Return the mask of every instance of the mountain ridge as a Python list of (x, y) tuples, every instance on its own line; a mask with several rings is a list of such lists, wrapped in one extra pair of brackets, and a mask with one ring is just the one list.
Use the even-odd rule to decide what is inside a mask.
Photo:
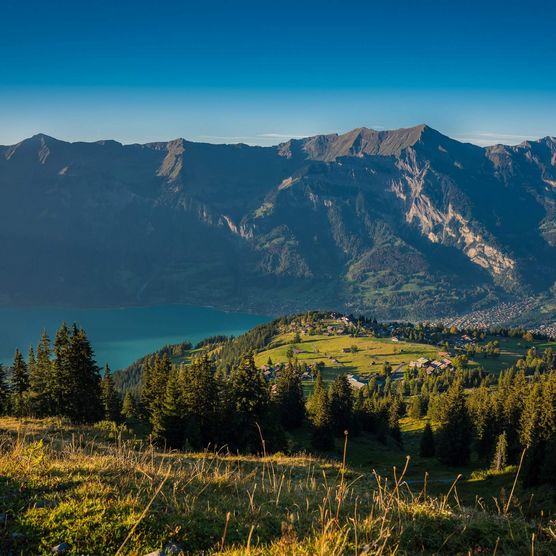
[[(415, 127), (379, 131), (360, 127), (345, 133), (294, 139), (269, 147), (194, 142), (181, 138), (166, 142), (123, 144), (116, 141), (66, 142), (39, 133), (14, 145), (0, 147), (0, 238), (4, 243), (0, 303), (73, 303), (84, 294), (91, 303), (102, 305), (183, 302), (263, 312), (281, 312), (315, 307), (370, 310), (383, 318), (439, 315), (499, 300), (549, 291), (556, 281), (556, 140), (549, 137), (512, 146), (481, 147), (452, 139), (422, 123)], [(39, 275), (31, 270), (31, 261), (41, 262)]]

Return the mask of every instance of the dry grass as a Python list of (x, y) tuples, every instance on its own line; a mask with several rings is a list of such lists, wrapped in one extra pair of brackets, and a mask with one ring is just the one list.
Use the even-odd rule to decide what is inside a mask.
[(433, 497), (411, 490), (399, 469), (393, 482), (372, 474), (362, 474), (336, 464), (305, 456), (289, 457), (281, 455), (261, 458), (209, 452), (192, 454), (165, 453), (110, 428), (77, 428), (55, 419), (41, 421), (2, 419), (0, 423), (0, 511), (5, 513), (5, 522), (0, 531), (0, 554), (48, 554), (52, 546), (65, 541), (72, 545), (72, 554), (143, 555), (173, 540), (188, 554), (318, 554), (325, 555), (362, 554), (530, 554), (533, 541), (536, 555), (554, 553), (554, 530), (549, 522), (524, 520), (517, 511), (490, 513), (480, 507), (462, 507), (455, 485), (447, 496)]

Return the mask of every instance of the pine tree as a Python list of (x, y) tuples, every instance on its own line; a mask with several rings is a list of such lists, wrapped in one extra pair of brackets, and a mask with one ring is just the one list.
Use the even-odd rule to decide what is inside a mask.
[(27, 411), (27, 395), (29, 387), (29, 378), (28, 369), (24, 359), (19, 349), (16, 349), (12, 372), (12, 384), (13, 406), (16, 417), (26, 415)]
[(178, 384), (177, 371), (173, 368), (167, 377), (166, 390), (161, 404), (156, 409), (152, 417), (153, 436), (157, 442), (163, 443), (170, 448), (182, 448), (184, 440), (183, 419), (182, 415), (180, 390)]
[(275, 391), (273, 399), (280, 417), (280, 421), (283, 427), (287, 430), (299, 427), (302, 423), (305, 415), (305, 406), (303, 390), (301, 378), (301, 373), (295, 368), (291, 362), (288, 362), (285, 368), (276, 381)]
[(417, 396), (413, 396), (409, 404), (408, 411), (408, 416), (413, 419), (419, 419), (422, 415), (422, 401), (420, 397), (416, 395)]
[(429, 458), (435, 456), (435, 443), (434, 434), (431, 426), (429, 422), (427, 422), (420, 441), (420, 453), (419, 451), (421, 457)]
[(51, 414), (56, 415), (74, 417), (74, 405), (73, 394), (75, 390), (74, 377), (71, 366), (70, 351), (70, 338), (68, 326), (64, 322), (56, 333), (54, 341), (54, 360), (52, 364), (52, 370), (49, 382), (49, 388), (52, 398)]
[(245, 355), (241, 362), (231, 373), (229, 387), (230, 401), (234, 419), (234, 430), (230, 439), (232, 447), (240, 449), (246, 449), (252, 451), (258, 451), (262, 449), (259, 427), (265, 435), (266, 431), (265, 423), (268, 417), (270, 402), (268, 389), (262, 373), (256, 368), (252, 354)]
[(487, 461), (492, 460), (493, 451), (500, 429), (496, 413), (496, 407), (494, 401), (494, 397), (486, 386), (482, 386), (475, 390), (469, 401), (469, 406), (470, 414), (474, 427), (475, 436), (476, 440), (475, 444), (477, 453), (480, 458)]
[(190, 366), (184, 369), (181, 375), (181, 387), (186, 423), (186, 440), (195, 448), (205, 448), (211, 443), (215, 442), (219, 433), (219, 415), (220, 405), (218, 384), (215, 375), (215, 369), (205, 353), (202, 358), (194, 361)]
[(522, 415), (521, 437), (523, 445), (527, 447), (527, 451), (524, 463), (522, 475), (525, 486), (530, 486), (552, 482), (552, 472), (547, 473), (556, 456), (556, 448), (554, 444), (556, 440), (556, 374), (551, 373), (531, 386), (529, 394), (526, 399)]
[(345, 430), (351, 430), (353, 411), (353, 395), (351, 386), (346, 375), (342, 374), (335, 377), (330, 387), (329, 395), (330, 399), (330, 410), (333, 429), (336, 435), (343, 436)]
[(466, 405), (465, 394), (462, 385), (461, 380), (457, 380), (449, 388), (444, 401), (444, 405), (442, 425), (437, 435), (436, 450), (436, 454), (440, 461), (448, 465), (465, 465), (469, 462), (472, 433), (472, 425)]
[(72, 399), (69, 405), (70, 411), (68, 416), (78, 422), (94, 422), (103, 418), (103, 413), (101, 390), (101, 379), (99, 369), (94, 358), (94, 353), (85, 331), (74, 324), (69, 342), (69, 358), (70, 382), (72, 389)]
[(388, 412), (388, 430), (390, 435), (400, 444), (402, 440), (399, 420), (402, 404), (400, 398), (396, 397), (390, 401)]
[(141, 400), (145, 410), (148, 419), (153, 425), (153, 419), (155, 414), (159, 414), (162, 410), (163, 401), (166, 394), (167, 381), (172, 370), (172, 365), (166, 353), (161, 357), (157, 354), (154, 359), (147, 364), (144, 368), (143, 381), (144, 379), (141, 395)]
[(507, 442), (506, 433), (504, 432), (498, 436), (494, 456), (492, 463), (491, 468), (496, 471), (502, 471), (506, 467), (507, 463), (507, 449), (508, 445)]
[(121, 414), (120, 405), (120, 400), (117, 392), (116, 391), (109, 366), (106, 363), (104, 370), (101, 385), (101, 394), (104, 416), (104, 420), (119, 422)]
[(0, 415), (3, 415), (9, 413), (9, 406), (10, 396), (9, 387), (6, 380), (6, 375), (5, 370), (2, 364), (0, 364)]
[(313, 447), (318, 450), (331, 450), (334, 446), (332, 419), (330, 408), (330, 402), (327, 390), (324, 387), (320, 373), (318, 371), (313, 392), (307, 402), (307, 410), (311, 426), (311, 442)]
[(129, 423), (134, 421), (139, 417), (138, 412), (137, 401), (131, 392), (128, 390), (125, 394), (123, 400), (121, 414), (125, 420)]
[(53, 415), (54, 411), (52, 396), (52, 370), (53, 364), (51, 360), (51, 352), (50, 341), (46, 331), (43, 331), (37, 350), (36, 361), (32, 370), (30, 368), (30, 406), (32, 414), (38, 417)]

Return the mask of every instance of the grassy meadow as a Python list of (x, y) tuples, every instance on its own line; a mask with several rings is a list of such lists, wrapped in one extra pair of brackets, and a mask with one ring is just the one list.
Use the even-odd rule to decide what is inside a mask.
[[(65, 542), (72, 546), (67, 554), (143, 555), (173, 543), (177, 553), (192, 554), (256, 555), (433, 554), (527, 554), (546, 555), (554, 553), (555, 524), (534, 511), (517, 489), (510, 501), (507, 490), (501, 489), (490, 502), (483, 496), (462, 496), (460, 482), (444, 476), (433, 488), (434, 468), (429, 468), (429, 484), (419, 483), (407, 478), (409, 469), (421, 463), (408, 460), (400, 449), (394, 459), (387, 449), (380, 454), (369, 451), (367, 457), (397, 466), (383, 475), (370, 465), (351, 467), (351, 459), (364, 449), (348, 440), (346, 467), (338, 460), (323, 460), (302, 454), (297, 456), (243, 457), (225, 453), (178, 453), (161, 451), (127, 431), (100, 424), (94, 427), (74, 427), (59, 419), (39, 420), (0, 419), (0, 499), (1, 503), (0, 554), (50, 554), (52, 547)], [(512, 469), (505, 479), (510, 488), (515, 474)]]
[[(395, 342), (388, 338), (362, 337), (351, 337), (347, 335), (338, 335), (328, 336), (322, 335), (306, 336), (302, 337), (302, 342), (293, 345), (294, 333), (279, 334), (266, 349), (256, 354), (255, 363), (259, 366), (265, 365), (270, 357), (274, 363), (284, 363), (288, 361), (287, 352), (293, 346), (299, 351), (295, 356), (300, 362), (309, 364), (323, 362), (325, 366), (321, 372), (322, 377), (325, 382), (331, 381), (339, 373), (349, 373), (365, 376), (381, 370), (384, 363), (389, 363), (395, 371), (399, 366), (405, 366), (409, 361), (423, 357), (433, 358), (437, 357), (439, 348), (431, 345), (407, 342)], [(352, 347), (357, 347), (356, 352), (343, 352)]]

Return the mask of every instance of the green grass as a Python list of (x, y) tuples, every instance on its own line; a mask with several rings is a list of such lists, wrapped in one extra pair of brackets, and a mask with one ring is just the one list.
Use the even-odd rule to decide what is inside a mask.
[[(366, 438), (348, 440), (348, 467), (344, 470), (340, 463), (303, 455), (291, 457), (279, 455), (263, 458), (211, 453), (165, 453), (124, 433), (111, 437), (109, 428), (74, 427), (60, 420), (0, 419), (0, 503), (5, 519), (0, 528), (0, 554), (49, 554), (52, 546), (64, 541), (72, 545), (70, 554), (119, 555), (143, 555), (171, 541), (178, 543), (185, 554), (271, 555), (418, 554), (529, 554), (546, 555), (555, 553), (550, 522), (524, 514), (528, 505), (520, 506), (520, 492), (508, 512), (486, 509), (483, 501), (466, 500), (448, 483), (434, 482), (434, 469), (429, 461), (430, 477), (427, 493), (402, 474), (406, 460), (404, 449), (369, 447)], [(384, 477), (370, 470), (392, 465), (398, 469)], [(363, 466), (350, 467), (351, 460), (360, 457), (370, 460)], [(419, 425), (411, 422), (403, 424), (409, 433)], [(476, 486), (484, 481), (480, 478), (468, 483)], [(440, 494), (431, 494), (434, 483)]]
[[(359, 337), (353, 338), (345, 335), (333, 336), (316, 335), (302, 337), (302, 341), (294, 346), (302, 352), (295, 355), (299, 362), (310, 364), (319, 362), (323, 362), (325, 366), (321, 374), (325, 382), (330, 382), (338, 373), (351, 373), (366, 376), (374, 372), (379, 372), (385, 362), (391, 364), (394, 370), (398, 367), (422, 356), (432, 358), (437, 357), (439, 349), (432, 345), (406, 342), (395, 343), (389, 338)], [(258, 366), (264, 365), (270, 357), (274, 363), (287, 363), (287, 353), (292, 345), (294, 333), (285, 333), (276, 337), (268, 348), (256, 355), (255, 361)], [(343, 348), (349, 349), (353, 346), (357, 346), (358, 350), (354, 353), (344, 353)]]
[(479, 353), (475, 358), (473, 363), (479, 365), (489, 372), (494, 373), (498, 373), (514, 365), (518, 359), (525, 356), (529, 348), (536, 347), (540, 354), (547, 347), (551, 347), (556, 351), (556, 342), (535, 341), (529, 342), (521, 338), (509, 338), (497, 336), (489, 336), (481, 344), (496, 340), (499, 342), (501, 351), (500, 356), (496, 358), (484, 357)]
[[(400, 372), (409, 361), (423, 357), (434, 359), (444, 349), (429, 344), (406, 342), (394, 342), (389, 338), (361, 337), (353, 338), (347, 335), (329, 335), (301, 336), (301, 342), (293, 343), (294, 334), (289, 332), (277, 335), (266, 349), (256, 354), (255, 361), (259, 367), (267, 363), (269, 356), (274, 363), (284, 363), (288, 361), (287, 353), (292, 346), (302, 352), (294, 355), (300, 362), (308, 364), (322, 362), (326, 365), (321, 372), (324, 382), (331, 382), (339, 373), (350, 373), (367, 376), (375, 372), (380, 372), (386, 361), (395, 369), (401, 366)], [(495, 336), (484, 339), (481, 346), (492, 340), (499, 340), (501, 351), (499, 358), (485, 357), (479, 353), (470, 362), (470, 366), (480, 366), (487, 371), (495, 374), (514, 365), (519, 358), (524, 356), (530, 347), (535, 346), (540, 352), (549, 346), (556, 350), (556, 342), (533, 341), (529, 343), (521, 338), (508, 338)], [(342, 349), (357, 346), (358, 350), (354, 353), (344, 353)], [(311, 383), (307, 382), (304, 386), (310, 390)]]

